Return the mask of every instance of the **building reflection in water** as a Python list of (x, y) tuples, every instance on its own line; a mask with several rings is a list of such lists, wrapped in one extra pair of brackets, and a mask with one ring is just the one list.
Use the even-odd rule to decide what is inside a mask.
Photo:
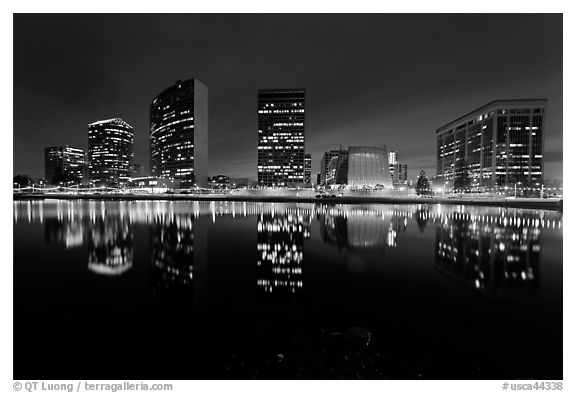
[(257, 225), (257, 268), (258, 274), (257, 283), (265, 292), (296, 293), (300, 292), (303, 286), (302, 273), (304, 254), (304, 240), (310, 238), (311, 210), (297, 208), (278, 213), (273, 210), (259, 215)]
[(330, 207), (323, 205), (318, 208), (317, 215), (320, 225), (320, 234), (325, 243), (337, 244), (339, 250), (344, 249), (351, 252), (383, 251), (388, 247), (397, 247), (397, 234), (406, 231), (407, 215), (404, 211), (386, 210), (370, 210), (347, 206)]
[(14, 201), (14, 224), (36, 222), (43, 223), (45, 242), (72, 248), (87, 244), (89, 270), (99, 274), (117, 275), (127, 272), (133, 264), (133, 224), (143, 224), (151, 226), (150, 244), (153, 287), (159, 290), (190, 285), (193, 277), (197, 288), (199, 275), (205, 286), (206, 232), (198, 224), (203, 218), (215, 222), (219, 216), (245, 217), (257, 215), (258, 286), (267, 292), (284, 290), (292, 294), (302, 289), (302, 270), (305, 239), (310, 237), (311, 216), (318, 218), (322, 240), (351, 252), (382, 251), (388, 247), (404, 246), (398, 239), (398, 234), (405, 232), (409, 222), (416, 225), (420, 234), (435, 228), (435, 269), (483, 293), (524, 293), (538, 290), (541, 230), (562, 230), (562, 214), (551, 212), (513, 209), (431, 204), (409, 205), (329, 205), (229, 202), (213, 202), (209, 203), (156, 201), (124, 202), (46, 200), (46, 201)]
[[(538, 276), (540, 253), (541, 222), (546, 221), (529, 213), (523, 214), (492, 216), (476, 215), (457, 211), (441, 216), (436, 223), (435, 269), (444, 274), (486, 294), (535, 294), (538, 290)], [(423, 213), (423, 219), (434, 219), (427, 213)]]
[(133, 262), (133, 235), (131, 223), (126, 215), (105, 214), (105, 209), (101, 205), (97, 212), (95, 204), (91, 204), (86, 214), (76, 210), (74, 203), (56, 204), (55, 214), (41, 218), (44, 225), (44, 235), (46, 243), (64, 246), (68, 249), (79, 247), (87, 244), (88, 250), (88, 269), (94, 273), (104, 275), (120, 275), (131, 269)]
[(185, 289), (191, 285), (193, 281), (194, 259), (194, 218), (190, 215), (160, 215), (155, 218), (150, 231), (151, 237), (150, 241), (153, 289), (154, 294), (181, 289)]
[(107, 216), (104, 220), (100, 217), (93, 220), (90, 224), (88, 231), (88, 266), (89, 270), (97, 274), (108, 275), (120, 275), (125, 273), (132, 267), (133, 261), (133, 234), (131, 225), (125, 217), (115, 216)]
[(68, 249), (82, 246), (84, 244), (85, 236), (85, 224), (81, 220), (67, 221), (63, 221), (56, 218), (46, 218), (44, 225), (44, 230), (45, 242), (49, 244), (63, 245)]

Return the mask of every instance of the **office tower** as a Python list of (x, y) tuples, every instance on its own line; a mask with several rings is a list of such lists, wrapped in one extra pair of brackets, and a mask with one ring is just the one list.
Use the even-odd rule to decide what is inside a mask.
[(181, 188), (188, 188), (195, 185), (206, 186), (208, 173), (208, 88), (195, 78), (183, 81), (178, 81), (155, 97), (150, 106), (150, 170), (152, 176), (179, 180)]
[(327, 181), (328, 169), (331, 159), (338, 156), (339, 152), (339, 150), (331, 150), (329, 151), (324, 153), (322, 159), (321, 158), (320, 173), (320, 183), (318, 184), (324, 185), (328, 184)]
[(266, 90), (258, 90), (258, 185), (263, 186), (286, 186), (304, 182), (305, 106), (305, 89), (270, 89)]
[(304, 183), (310, 184), (311, 183), (312, 161), (311, 154), (305, 154), (304, 161)]
[(398, 152), (396, 151), (390, 151), (388, 155), (388, 161), (389, 165), (393, 165), (397, 163), (397, 156)]
[(87, 181), (87, 161), (85, 152), (83, 150), (64, 145), (66, 146), (50, 147), (45, 148), (45, 179), (48, 184), (57, 184), (61, 183), (72, 184), (82, 184)]
[(90, 182), (97, 186), (124, 186), (132, 176), (134, 152), (133, 154), (134, 131), (132, 127), (120, 118), (113, 118), (111, 119), (97, 121), (88, 125), (89, 129), (88, 151), (89, 157), (89, 170)]
[(447, 182), (453, 181), (455, 177), (467, 169), (472, 179), (472, 187), (512, 186), (517, 184), (539, 186), (542, 182), (543, 160), (543, 151), (546, 99), (524, 99), (520, 100), (497, 100), (473, 111), (441, 127), (436, 130), (437, 144), (437, 175)]

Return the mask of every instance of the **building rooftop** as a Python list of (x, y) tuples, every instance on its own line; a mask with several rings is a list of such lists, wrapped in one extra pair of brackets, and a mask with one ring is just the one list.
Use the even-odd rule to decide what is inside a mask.
[(436, 133), (443, 131), (447, 128), (449, 128), (456, 125), (464, 120), (477, 116), (490, 109), (494, 107), (498, 107), (521, 108), (537, 106), (547, 106), (547, 99), (543, 98), (537, 98), (535, 99), (505, 99), (495, 100), (464, 115), (440, 127), (436, 131)]
[(89, 123), (89, 126), (92, 126), (101, 124), (112, 123), (119, 124), (132, 128), (129, 124), (120, 118), (110, 118), (112, 119), (101, 120), (91, 123)]

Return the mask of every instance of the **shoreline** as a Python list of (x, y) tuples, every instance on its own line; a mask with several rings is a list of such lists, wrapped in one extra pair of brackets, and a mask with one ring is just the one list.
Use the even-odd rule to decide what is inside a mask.
[(317, 198), (305, 196), (300, 197), (292, 196), (278, 196), (224, 195), (156, 194), (60, 194), (56, 193), (46, 194), (13, 194), (13, 200), (42, 200), (46, 199), (87, 200), (125, 200), (132, 201), (141, 200), (145, 201), (154, 200), (183, 201), (220, 201), (243, 202), (271, 202), (284, 203), (289, 202), (331, 204), (445, 204), (486, 206), (529, 209), (552, 210), (562, 212), (563, 208), (563, 200), (559, 198), (549, 198), (545, 199), (535, 198), (502, 199), (480, 198), (476, 199), (466, 198), (424, 197), (381, 197), (347, 196), (332, 198)]

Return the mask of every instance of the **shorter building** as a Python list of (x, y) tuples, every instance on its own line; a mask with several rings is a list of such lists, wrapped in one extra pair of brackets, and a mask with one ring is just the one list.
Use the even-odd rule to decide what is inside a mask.
[(403, 185), (408, 185), (407, 170), (407, 165), (398, 163), (398, 151), (394, 150), (389, 152), (388, 157), (388, 161), (390, 174), (392, 178), (392, 182), (394, 186)]
[[(324, 153), (322, 159), (321, 158), (320, 172), (320, 176), (319, 185), (323, 185), (327, 184), (328, 171), (329, 169), (330, 162), (334, 157), (338, 157), (340, 150), (331, 150), (329, 151)], [(331, 177), (332, 179), (333, 177), (333, 173)]]
[(392, 165), (391, 171), (392, 181), (393, 185), (407, 185), (408, 180), (407, 169), (407, 165), (403, 164), (396, 163)]
[(143, 165), (134, 163), (133, 166), (132, 173), (132, 177), (134, 178), (141, 177), (143, 176), (142, 171), (142, 166)]
[(244, 178), (230, 178), (230, 187), (233, 188), (251, 188), (256, 187), (258, 186), (258, 182), (252, 179)]
[(88, 180), (88, 172), (87, 159), (84, 150), (64, 145), (66, 146), (49, 147), (45, 148), (45, 179), (48, 184), (57, 184), (64, 183), (67, 185), (72, 185), (87, 184)]
[(349, 147), (348, 152), (348, 174), (347, 185), (360, 188), (382, 186), (386, 188), (392, 188), (392, 183), (390, 175), (389, 177), (387, 154), (385, 148), (375, 147)]
[(223, 188), (227, 188), (230, 184), (230, 179), (228, 176), (222, 175), (217, 175), (211, 178), (211, 185), (214, 187)]
[(337, 167), (338, 160), (338, 156), (336, 156), (331, 158), (327, 166), (327, 168), (325, 174), (324, 180), (321, 184), (326, 186), (335, 184), (336, 169)]
[(321, 173), (318, 173), (316, 179), (316, 185), (320, 185), (321, 183)]
[(311, 154), (305, 154), (304, 157), (304, 183), (310, 184), (311, 183), (312, 161)]
[(94, 185), (99, 186), (125, 186), (133, 174), (133, 152), (134, 132), (132, 126), (119, 118), (114, 118), (105, 120), (97, 121), (88, 125), (89, 131), (88, 149), (89, 161), (90, 182)]
[(326, 178), (326, 185), (344, 185), (348, 187), (357, 189), (376, 188), (388, 189), (392, 188), (392, 181), (389, 170), (388, 161), (388, 157), (385, 147), (352, 146), (345, 150), (340, 150), (338, 156), (331, 159), (328, 168)]
[(160, 193), (165, 192), (169, 190), (174, 189), (179, 187), (180, 181), (175, 179), (169, 179), (150, 176), (145, 177), (133, 178), (129, 180), (127, 187), (136, 190), (154, 193)]

